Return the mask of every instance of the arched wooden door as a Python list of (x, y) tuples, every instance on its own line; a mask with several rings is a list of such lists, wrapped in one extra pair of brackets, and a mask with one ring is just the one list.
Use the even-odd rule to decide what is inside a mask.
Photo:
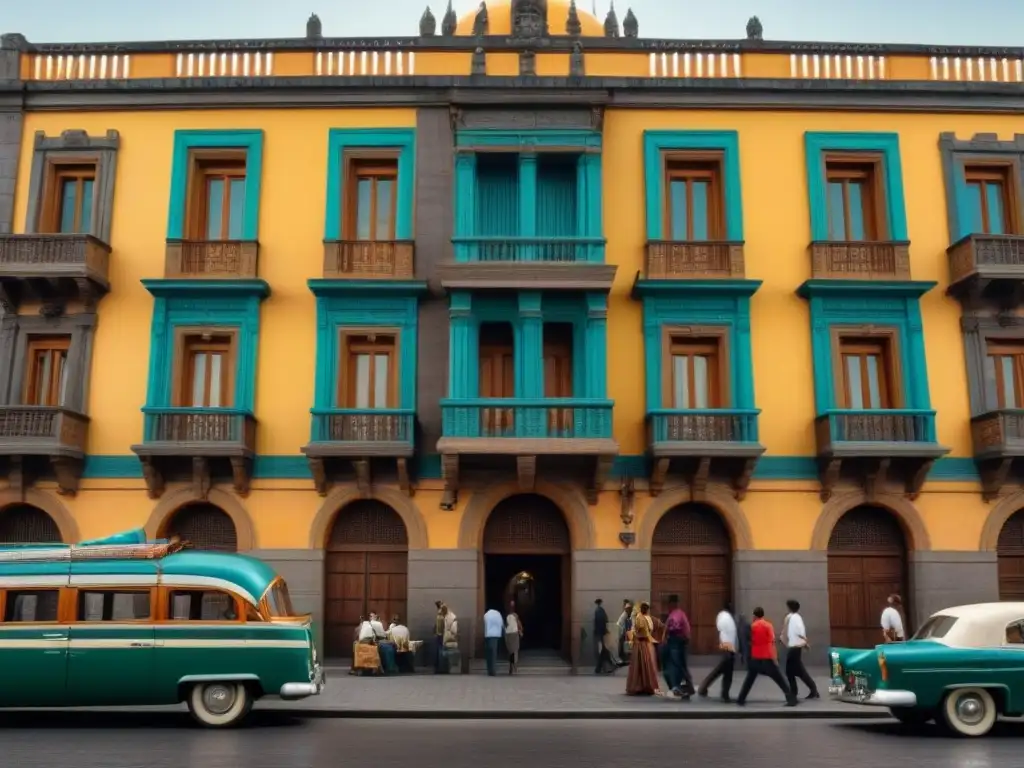
[(0, 510), (0, 543), (5, 544), (30, 543), (62, 543), (62, 537), (59, 529), (54, 520), (44, 511), (36, 507), (25, 504), (14, 504)]
[(207, 503), (197, 503), (184, 506), (174, 512), (164, 525), (162, 535), (168, 538), (176, 536), (198, 550), (226, 552), (237, 552), (237, 532), (232, 518), (218, 506)]
[(345, 507), (338, 513), (329, 535), (325, 556), (325, 608), (324, 639), (326, 654), (331, 657), (350, 657), (359, 620), (373, 611), (377, 613), (386, 627), (392, 616), (397, 615), (407, 621), (408, 534), (401, 517), (388, 505), (376, 500), (359, 500)]
[[(505, 499), (497, 504), (488, 516), (483, 533), (483, 575), (478, 616), (491, 607), (506, 615), (510, 598), (517, 601), (516, 610), (524, 624), (523, 649), (557, 651), (564, 657), (572, 656), (572, 599), (571, 534), (561, 509), (548, 498), (534, 494), (518, 494)], [(478, 630), (478, 649), (482, 649), (482, 630)]]
[(653, 535), (651, 561), (652, 612), (659, 617), (668, 612), (668, 598), (676, 594), (691, 623), (690, 654), (715, 654), (719, 645), (715, 619), (726, 601), (731, 599), (731, 537), (719, 513), (708, 505), (688, 503), (675, 507), (664, 514), (657, 524)]
[(911, 631), (908, 621), (909, 611), (906, 574), (907, 570), (906, 541), (900, 524), (893, 514), (882, 508), (864, 506), (848, 511), (835, 525), (828, 544), (828, 581), (831, 646), (869, 649), (882, 641), (880, 618), (889, 594), (898, 593), (904, 601), (903, 617), (905, 633)]
[(1000, 532), (997, 547), (999, 595), (1002, 601), (1024, 601), (1024, 509), (1014, 513), (1004, 524)]

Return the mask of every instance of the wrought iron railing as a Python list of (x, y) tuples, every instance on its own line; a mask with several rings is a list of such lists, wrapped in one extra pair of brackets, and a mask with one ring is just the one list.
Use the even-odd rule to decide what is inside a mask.
[(610, 439), (612, 435), (612, 420), (613, 400), (558, 398), (523, 399), (476, 398), (441, 400), (443, 437), (470, 438), (568, 439)]
[(201, 444), (222, 443), (232, 443), (254, 452), (256, 440), (256, 420), (248, 411), (226, 408), (143, 408), (145, 416), (145, 443), (160, 442)]
[(89, 420), (87, 416), (62, 407), (34, 406), (0, 406), (0, 442), (43, 443), (49, 441), (60, 447), (85, 453)]
[(998, 409), (974, 416), (971, 420), (972, 437), (975, 455), (998, 454), (1011, 449), (1024, 449), (1024, 409)]
[(168, 240), (166, 244), (165, 273), (166, 278), (196, 277), (201, 278), (256, 278), (258, 273), (258, 261), (259, 245), (258, 241), (240, 240)]
[(457, 237), (452, 239), (456, 262), (512, 263), (523, 262), (563, 263), (604, 263), (605, 240), (601, 238), (560, 237)]
[(78, 234), (21, 234), (17, 235), (0, 235), (0, 275), (19, 277), (59, 275), (78, 276), (94, 275), (106, 280), (109, 274), (110, 246), (92, 235)]
[(314, 409), (312, 413), (312, 442), (414, 443), (415, 410), (411, 409)]
[(686, 442), (758, 443), (758, 416), (761, 411), (754, 409), (660, 409), (647, 412), (649, 443)]
[(648, 241), (645, 255), (644, 278), (653, 279), (744, 278), (745, 272), (743, 242), (723, 241)]
[(1024, 237), (1016, 235), (971, 234), (959, 240), (947, 249), (951, 283), (956, 283), (981, 268), (987, 267), (997, 269), (1020, 270), (1024, 276)]
[(828, 446), (838, 443), (932, 443), (936, 442), (935, 411), (914, 409), (888, 409), (868, 410), (834, 409), (816, 418), (816, 433), (819, 447)]
[(324, 242), (324, 257), (323, 274), (324, 278), (361, 279), (411, 279), (414, 275), (414, 253), (415, 247), (413, 241), (344, 241), (338, 240)]
[(813, 278), (868, 280), (911, 280), (909, 242), (895, 241), (818, 241), (810, 244)]

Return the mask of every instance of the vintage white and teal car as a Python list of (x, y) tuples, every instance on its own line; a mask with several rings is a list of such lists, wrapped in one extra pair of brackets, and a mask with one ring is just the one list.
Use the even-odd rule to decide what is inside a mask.
[(1024, 602), (1001, 602), (953, 607), (933, 614), (908, 642), (884, 644), (869, 650), (830, 648), (832, 681), (828, 690), (834, 699), (855, 704), (888, 708), (895, 718), (905, 724), (921, 724), (934, 720), (960, 736), (983, 736), (991, 730), (999, 716), (1024, 717)]

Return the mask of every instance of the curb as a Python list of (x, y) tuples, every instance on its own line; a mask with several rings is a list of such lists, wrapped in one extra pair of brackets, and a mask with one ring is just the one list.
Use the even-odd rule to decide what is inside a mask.
[(342, 718), (349, 719), (479, 720), (760, 720), (886, 720), (892, 718), (887, 711), (868, 708), (852, 708), (849, 712), (833, 710), (814, 710), (794, 711), (779, 706), (778, 709), (759, 709), (687, 710), (683, 707), (661, 710), (602, 710), (589, 711), (487, 710), (367, 710), (278, 708), (270, 707), (253, 710), (260, 713), (284, 717), (318, 719)]

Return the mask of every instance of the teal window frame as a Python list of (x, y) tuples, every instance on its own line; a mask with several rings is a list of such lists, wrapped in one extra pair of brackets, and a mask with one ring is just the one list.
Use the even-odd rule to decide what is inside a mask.
[(886, 217), (885, 228), (888, 242), (906, 242), (908, 238), (899, 138), (898, 133), (820, 132), (805, 132), (806, 170), (807, 174), (811, 237), (812, 242), (830, 241), (825, 157), (830, 153), (863, 153), (880, 154), (882, 158), (882, 190), (885, 196), (884, 210)]
[(238, 332), (234, 398), (231, 409), (251, 414), (255, 406), (256, 370), (260, 328), (260, 304), (270, 293), (267, 282), (258, 280), (142, 280), (143, 286), (155, 297), (151, 329), (150, 354), (146, 408), (167, 408), (173, 405), (175, 337), (178, 328), (193, 327), (233, 330)]
[(328, 137), (328, 164), (324, 239), (329, 242), (342, 239), (343, 225), (344, 183), (344, 153), (349, 150), (371, 149), (397, 150), (397, 175), (395, 239), (400, 241), (413, 239), (413, 216), (415, 185), (415, 158), (416, 128), (369, 129), (357, 128), (331, 128)]
[(536, 156), (547, 148), (558, 148), (580, 153), (577, 174), (577, 234), (590, 262), (603, 263), (605, 259), (605, 242), (603, 234), (602, 169), (602, 133), (591, 130), (552, 130), (544, 129), (513, 131), (471, 129), (456, 132), (453, 240), (455, 244), (455, 261), (472, 261), (474, 245), (459, 241), (472, 240), (477, 236), (476, 225), (477, 178), (476, 171), (477, 148), (501, 149), (519, 155), (520, 174), (519, 185), (520, 217), (518, 238), (528, 240), (536, 237)]
[(722, 152), (722, 179), (725, 220), (725, 240), (732, 242), (742, 242), (744, 238), (744, 229), (738, 131), (715, 131), (695, 130), (691, 131), (647, 130), (643, 136), (647, 237), (648, 241), (666, 240), (664, 223), (664, 203), (666, 198), (664, 156), (668, 152)]
[(185, 225), (188, 200), (188, 185), (191, 162), (190, 155), (194, 150), (209, 149), (243, 149), (246, 154), (245, 195), (241, 241), (257, 241), (258, 237), (264, 138), (263, 131), (258, 129), (240, 130), (176, 130), (174, 136), (170, 198), (167, 232), (167, 240), (180, 240), (185, 238)]

